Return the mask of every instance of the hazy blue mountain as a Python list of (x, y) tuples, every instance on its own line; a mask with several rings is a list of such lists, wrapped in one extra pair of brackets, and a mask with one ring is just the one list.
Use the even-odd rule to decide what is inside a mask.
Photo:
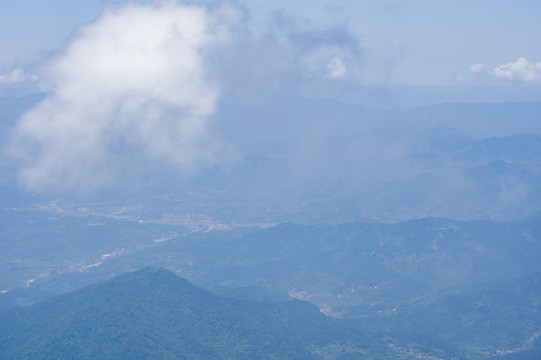
[(448, 354), (454, 351), (469, 359), (504, 358), (538, 359), (540, 354), (539, 341), (541, 334), (541, 315), (538, 310), (541, 299), (541, 274), (537, 274), (480, 284), (473, 289), (449, 295), (431, 304), (410, 311), (375, 317), (363, 318), (364, 324), (373, 331), (379, 330), (381, 336), (391, 336), (404, 346), (422, 351), (434, 351), (439, 347)]
[(250, 106), (233, 101), (224, 100), (219, 116), (230, 121), (223, 121), (224, 128), (220, 130), (229, 136), (246, 134), (258, 136), (252, 139), (258, 140), (296, 136), (319, 126), (333, 129), (338, 126), (344, 131), (356, 132), (360, 129), (384, 128), (389, 129), (427, 129), (445, 126), (456, 129), (467, 134), (477, 140), (493, 137), (504, 137), (528, 132), (541, 134), (539, 119), (541, 112), (541, 102), (470, 103), (449, 103), (401, 110), (395, 109), (372, 109), (354, 104), (346, 104), (328, 99), (278, 98), (273, 101), (265, 102)]
[(504, 103), (456, 103), (442, 104), (405, 110), (406, 118), (419, 124), (426, 126), (443, 124), (458, 129), (467, 133), (474, 138), (479, 140), (491, 137), (504, 137), (519, 133), (532, 132), (541, 135), (541, 126), (538, 120), (541, 113), (541, 102), (506, 102)]
[(465, 159), (466, 160), (470, 159), (479, 163), (487, 163), (498, 160), (526, 164), (537, 164), (541, 163), (541, 136), (530, 133), (524, 133), (501, 138), (493, 137), (482, 140), (478, 142), (468, 150)]
[(165, 270), (157, 268), (147, 268), (136, 272), (123, 275), (106, 282), (48, 300), (31, 307), (2, 314), (0, 324), (0, 357), (12, 359), (119, 359), (151, 358), (156, 359), (182, 358), (199, 359), (275, 359), (279, 358), (300, 359), (340, 358), (345, 355), (349, 358), (369, 359), (388, 352), (374, 340), (359, 332), (350, 331), (338, 321), (327, 318), (312, 305), (299, 301), (280, 303), (263, 303), (235, 300), (214, 295)]
[[(364, 314), (372, 312), (390, 312), (405, 306), (430, 301), (441, 290), (466, 289), (478, 283), (527, 274), (541, 270), (538, 260), (541, 256), (541, 247), (538, 220), (520, 223), (476, 222), (460, 222), (441, 219), (424, 219), (396, 224), (348, 224), (323, 228), (289, 225), (282, 225), (231, 240), (221, 246), (215, 242), (197, 245), (214, 251), (201, 259), (206, 269), (203, 277), (194, 271), (197, 265), (185, 270), (187, 274), (192, 273), (197, 281), (209, 285), (217, 283), (240, 286), (255, 285), (276, 289), (307, 300), (338, 314)], [(168, 248), (173, 249), (181, 244), (170, 243)]]
[[(541, 271), (541, 228), (539, 218), (515, 222), (475, 221), (466, 222), (431, 218), (392, 224), (370, 223), (356, 223), (320, 227), (284, 224), (265, 229), (216, 230), (208, 232), (173, 232), (174, 226), (122, 221), (118, 226), (128, 235), (133, 236), (133, 246), (129, 247), (129, 239), (114, 231), (107, 237), (107, 229), (115, 223), (90, 226), (89, 238), (82, 237), (80, 242), (74, 236), (63, 246), (42, 250), (54, 252), (55, 262), (40, 263), (38, 254), (28, 254), (22, 270), (15, 267), (3, 269), (4, 278), (19, 279), (21, 288), (25, 284), (22, 280), (36, 279), (29, 286), (57, 293), (70, 290), (145, 266), (162, 266), (175, 271), (199, 285), (209, 288), (230, 289), (256, 286), (271, 293), (251, 295), (246, 291), (247, 298), (292, 296), (312, 302), (329, 314), (336, 316), (356, 316), (374, 313), (389, 313), (432, 302), (449, 292), (468, 290), (488, 281), (498, 281)], [(85, 233), (88, 224), (81, 222), (72, 224), (70, 229), (76, 233)], [(70, 247), (80, 247), (82, 255), (74, 254)], [(34, 238), (28, 237), (27, 248), (38, 241)], [(234, 296), (243, 296), (240, 289)], [(67, 236), (60, 232), (52, 236)]]
[[(288, 214), (274, 218), (276, 222), (341, 222), (374, 220), (397, 221), (428, 216), (462, 219), (518, 219), (541, 211), (539, 160), (541, 103), (461, 104), (446, 104), (406, 110), (376, 110), (326, 99), (318, 100), (287, 98), (247, 107), (231, 102), (223, 104), (225, 110), (217, 115), (226, 126), (220, 131), (239, 150), (242, 160), (220, 178), (220, 188), (237, 191), (253, 204), (265, 204), (252, 213)], [(520, 173), (505, 173), (503, 186), (485, 186), (487, 182), (471, 173), (472, 168), (483, 171), (483, 167), (494, 160), (523, 164)], [(212, 177), (201, 179), (212, 189)], [(516, 194), (511, 193), (509, 189), (521, 189)]]
[[(227, 222), (254, 222), (330, 224), (363, 221), (400, 221), (430, 216), (467, 220), (478, 219), (515, 220), (541, 212), (540, 130), (539, 123), (540, 103), (469, 104), (449, 104), (406, 110), (380, 110), (324, 99), (278, 98), (272, 101), (248, 105), (224, 99), (216, 116), (221, 127), (215, 129), (238, 155), (230, 163), (182, 176), (156, 164), (122, 153), (132, 167), (128, 166), (118, 180), (118, 184), (106, 190), (87, 194), (56, 194), (52, 192), (31, 196), (17, 187), (17, 169), (12, 160), (4, 156), (0, 158), (0, 192), (6, 205), (19, 207), (23, 204), (63, 200), (70, 203), (93, 203), (114, 202), (126, 205), (147, 205), (145, 211), (196, 212)], [(0, 106), (10, 119), (22, 112), (23, 105), (30, 106), (31, 99), (4, 99)], [(505, 169), (493, 179), (489, 164), (500, 161), (521, 166), (518, 172), (511, 168)], [(9, 126), (5, 125), (3, 143), (9, 138)]]

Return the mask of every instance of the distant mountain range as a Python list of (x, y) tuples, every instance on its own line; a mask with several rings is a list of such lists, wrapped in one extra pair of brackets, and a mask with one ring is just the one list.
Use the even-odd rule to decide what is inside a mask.
[(364, 327), (378, 333), (382, 337), (391, 334), (403, 348), (414, 349), (420, 352), (440, 353), (442, 358), (456, 357), (470, 359), (541, 359), (541, 313), (539, 309), (541, 298), (541, 272), (509, 280), (502, 280), (481, 284), (469, 290), (448, 295), (428, 305), (398, 314), (371, 316), (363, 318)]
[(178, 226), (123, 220), (106, 220), (95, 217), (69, 216), (50, 219), (35, 216), (41, 213), (32, 213), (33, 217), (23, 222), (24, 217), (3, 219), (12, 224), (12, 230), (5, 232), (6, 239), (18, 236), (17, 246), (4, 243), (5, 266), (1, 268), (3, 289), (12, 289), (0, 295), (0, 303), (10, 307), (17, 303), (26, 304), (42, 298), (44, 293), (37, 290), (60, 293), (108, 278), (112, 275), (135, 270), (143, 266), (164, 266), (206, 288), (237, 288), (256, 286), (281, 295), (275, 297), (291, 296), (310, 301), (334, 316), (353, 316), (379, 312), (387, 313), (434, 301), (443, 293), (468, 290), (483, 283), (519, 277), (541, 271), (541, 225), (538, 217), (515, 222), (475, 221), (464, 222), (445, 219), (429, 218), (393, 224), (369, 223), (354, 223), (320, 227), (289, 224), (282, 224), (266, 229), (241, 229), (189, 232)]
[[(395, 222), (429, 216), (467, 220), (478, 219), (515, 220), (541, 212), (541, 102), (529, 102), (493, 104), (444, 104), (405, 110), (379, 110), (327, 100), (313, 100), (298, 98), (286, 98), (251, 106), (224, 100), (213, 118), (213, 128), (237, 154), (236, 160), (191, 174), (177, 174), (153, 161), (130, 157), (130, 153), (117, 149), (125, 165), (114, 186), (100, 192), (88, 194), (68, 194), (68, 198), (92, 202), (115, 201), (145, 201), (174, 194), (173, 199), (187, 208), (224, 221), (329, 224), (363, 221)], [(42, 93), (22, 98), (0, 98), (0, 149), (10, 140), (10, 130), (22, 113), (42, 98)], [(8, 157), (0, 156), (0, 195), (6, 204), (37, 200), (16, 187), (18, 164)], [(38, 199), (47, 197), (46, 193), (37, 195)]]

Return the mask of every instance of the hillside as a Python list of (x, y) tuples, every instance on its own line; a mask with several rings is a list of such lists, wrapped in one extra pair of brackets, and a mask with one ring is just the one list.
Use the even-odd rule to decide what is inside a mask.
[(324, 354), (336, 359), (340, 355), (348, 355), (354, 358), (372, 358), (371, 354), (378, 347), (377, 342), (358, 332), (349, 331), (337, 322), (322, 315), (315, 306), (299, 301), (280, 303), (260, 303), (230, 299), (214, 295), (165, 270), (157, 268), (145, 268), (81, 290), (50, 299), (31, 307), (2, 314), (0, 321), (0, 359), (128, 359), (141, 358), (164, 359), (281, 359), (319, 359)]
[[(467, 290), (481, 283), (517, 277), (541, 271), (539, 260), (541, 256), (541, 224), (538, 218), (516, 222), (470, 221), (466, 222), (433, 218), (414, 220), (396, 224), (356, 223), (320, 227), (286, 224), (248, 232), (224, 231), (199, 232), (183, 235), (178, 227), (124, 221), (105, 222), (101, 225), (88, 224), (96, 219), (74, 218), (74, 222), (60, 222), (45, 219), (22, 225), (10, 236), (19, 236), (19, 251), (4, 250), (4, 257), (22, 260), (28, 270), (4, 266), (4, 288), (15, 288), (0, 295), (6, 310), (16, 297), (19, 303), (28, 304), (39, 299), (33, 291), (39, 289), (55, 293), (65, 292), (146, 266), (158, 266), (170, 269), (200, 286), (210, 289), (227, 287), (231, 289), (254, 286), (308, 301), (336, 316), (355, 316), (381, 312), (385, 313), (435, 301), (442, 293)], [(36, 279), (22, 291), (15, 292), (16, 284)], [(41, 237), (36, 236), (32, 227), (41, 226)], [(48, 234), (42, 229), (55, 229)], [(45, 259), (43, 253), (52, 253)], [(79, 255), (86, 261), (76, 260)]]
[(463, 357), (469, 359), (526, 359), (535, 360), (541, 358), (541, 315), (538, 310), (541, 299), (541, 274), (538, 273), (509, 280), (495, 281), (479, 285), (473, 289), (448, 295), (428, 305), (390, 315), (370, 316), (363, 318), (363, 324), (372, 331), (378, 332), (380, 337), (389, 336), (395, 340), (395, 344), (411, 351), (438, 353)]
[[(272, 302), (266, 299), (256, 302), (219, 296), (200, 288), (164, 269), (150, 267), (41, 302), (33, 306), (11, 310), (0, 315), (0, 358), (5, 359), (240, 359), (522, 359), (538, 359), (541, 350), (541, 319), (538, 311), (541, 289), (541, 274), (535, 274), (512, 279), (481, 284), (477, 288), (443, 296), (434, 302), (386, 314), (378, 313), (359, 318), (337, 319), (324, 316), (314, 305), (301, 301)], [(242, 293), (261, 295), (258, 289), (243, 288)]]

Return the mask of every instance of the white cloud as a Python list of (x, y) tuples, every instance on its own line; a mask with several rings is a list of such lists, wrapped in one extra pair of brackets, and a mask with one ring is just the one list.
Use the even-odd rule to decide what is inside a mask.
[[(233, 45), (224, 51), (225, 55), (221, 57), (222, 63), (216, 69), (228, 88), (228, 94), (239, 96), (256, 102), (285, 94), (304, 97), (331, 97), (343, 87), (357, 85), (363, 82), (365, 59), (360, 39), (343, 23), (336, 23), (331, 26), (325, 26), (299, 18), (284, 11), (272, 14), (269, 26), (255, 31), (247, 27), (239, 27)], [(342, 79), (345, 81), (328, 81), (328, 79)], [(347, 93), (351, 94), (348, 87)]]
[(522, 57), (513, 62), (491, 68), (484, 64), (475, 64), (470, 67), (470, 72), (479, 75), (490, 78), (490, 77), (503, 79), (511, 81), (534, 82), (541, 82), (541, 62), (535, 63), (531, 63), (525, 58)]
[(18, 83), (26, 81), (37, 81), (37, 76), (33, 75), (26, 74), (24, 70), (19, 68), (14, 69), (8, 73), (3, 75), (0, 75), (0, 85), (6, 85)]
[(185, 5), (175, 1), (166, 1), (150, 5), (130, 4), (108, 7), (96, 22), (80, 29), (63, 54), (52, 60), (44, 68), (50, 94), (33, 109), (22, 116), (14, 130), (8, 152), (21, 160), (20, 180), (30, 189), (55, 188), (90, 188), (102, 185), (114, 178), (119, 169), (135, 158), (153, 162), (166, 162), (185, 172), (201, 166), (210, 166), (225, 156), (224, 147), (211, 135), (209, 117), (214, 112), (219, 93), (217, 87), (209, 78), (205, 55), (209, 49), (227, 40), (228, 30), (242, 15), (233, 5), (226, 4), (211, 10), (201, 6)]
[(541, 81), (541, 62), (535, 63), (530, 63), (527, 59), (520, 57), (515, 62), (511, 62), (494, 68), (493, 71), (493, 75), (497, 77), (509, 80), (516, 80), (528, 82), (532, 82)]
[(326, 78), (333, 79), (343, 79), (346, 73), (346, 67), (345, 65), (340, 58), (336, 57), (335, 57), (328, 63), (327, 68), (329, 71), (326, 76)]
[(486, 65), (482, 64), (475, 64), (470, 67), (470, 72), (475, 73), (477, 73), (483, 71), (486, 67)]

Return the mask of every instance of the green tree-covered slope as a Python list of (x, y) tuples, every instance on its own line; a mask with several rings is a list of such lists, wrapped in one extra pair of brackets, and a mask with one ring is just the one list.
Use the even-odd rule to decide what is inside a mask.
[(324, 317), (316, 307), (305, 302), (261, 303), (230, 299), (212, 294), (165, 270), (157, 268), (145, 268), (81, 290), (49, 299), (30, 307), (4, 313), (0, 321), (0, 359), (218, 359), (297, 359), (338, 358), (342, 355), (355, 358), (371, 358), (382, 351), (375, 341), (356, 331), (350, 331), (337, 320)]

